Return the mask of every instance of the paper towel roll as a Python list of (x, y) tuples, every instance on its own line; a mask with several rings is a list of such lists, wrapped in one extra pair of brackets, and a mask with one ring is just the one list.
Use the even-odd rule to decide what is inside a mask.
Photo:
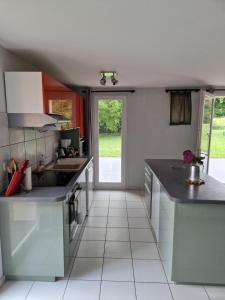
[(31, 167), (28, 167), (25, 172), (25, 176), (24, 181), (25, 190), (28, 191), (32, 190), (32, 172)]

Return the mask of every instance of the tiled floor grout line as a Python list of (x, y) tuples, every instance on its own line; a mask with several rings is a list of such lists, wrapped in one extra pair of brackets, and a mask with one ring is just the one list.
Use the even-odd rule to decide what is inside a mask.
[(203, 288), (206, 294), (209, 299), (210, 300), (211, 300), (211, 298), (208, 293), (204, 285)]
[[(115, 282), (115, 283), (119, 282), (130, 283), (135, 283), (133, 284), (137, 283), (150, 284), (160, 284), (166, 286), (168, 286), (168, 284), (164, 282), (158, 281), (151, 282), (141, 281), (131, 281), (121, 280), (117, 281), (115, 280), (111, 280), (105, 279), (107, 280), (103, 280), (103, 282)], [(81, 281), (91, 281), (89, 280), (85, 280), (79, 279)], [(92, 281), (99, 281), (97, 280), (91, 280)]]
[[(63, 293), (62, 300), (64, 299), (65, 295), (68, 285), (70, 278), (70, 276), (68, 276), (66, 285)], [(72, 269), (71, 268), (71, 270), (72, 270)], [(71, 274), (71, 273), (70, 272), (70, 274)]]
[[(134, 283), (133, 281), (134, 286), (135, 296), (136, 300), (137, 300), (137, 293), (136, 288), (135, 277), (134, 266), (133, 261), (133, 257), (131, 243), (130, 229), (129, 224), (130, 226), (129, 222), (129, 218), (127, 217), (128, 223), (128, 228), (129, 240), (131, 255), (131, 261), (132, 265), (133, 275)], [(125, 192), (126, 207), (127, 209), (127, 196)], [(128, 217), (128, 209), (127, 211), (127, 215)]]
[[(141, 261), (145, 260), (150, 261), (160, 261), (161, 263), (161, 260), (156, 258), (133, 258), (133, 260)], [(132, 258), (114, 257), (105, 257), (106, 259), (117, 260), (129, 260)], [(97, 258), (99, 259), (104, 257), (102, 256), (80, 256), (75, 258), (89, 258), (93, 259)], [(128, 241), (121, 241), (123, 242), (118, 242), (121, 243), (131, 243)], [(110, 241), (109, 242), (114, 242), (117, 243), (117, 241)], [(100, 242), (105, 242), (104, 240)], [(107, 243), (108, 241), (107, 242), (106, 240)]]
[[(104, 279), (106, 280), (102, 280), (102, 282), (112, 282), (119, 283), (117, 282), (131, 283), (135, 283), (135, 281), (123, 280), (114, 280)], [(142, 281), (136, 281), (136, 283), (142, 283), (146, 284), (150, 283), (151, 284), (155, 284), (168, 285), (167, 283), (159, 281), (150, 282)], [(70, 281), (75, 281), (90, 282), (88, 281), (93, 282), (98, 282), (101, 280), (95, 279), (74, 279)]]
[(28, 297), (30, 293), (30, 292), (33, 287), (35, 283), (35, 281), (33, 281), (29, 290), (25, 298), (25, 300), (29, 298)]
[[(71, 263), (72, 267), (71, 268), (69, 271), (66, 284), (62, 298), (62, 300), (64, 299), (65, 295), (70, 279), (71, 275), (74, 265), (75, 261), (77, 257), (78, 252), (80, 245), (80, 244), (82, 240), (80, 238), (79, 243), (79, 244), (77, 248), (75, 246), (74, 251), (76, 251), (76, 253), (74, 257), (72, 258)], [(86, 224), (85, 227), (86, 229)]]
[(170, 284), (168, 280), (166, 272), (163, 264), (161, 258), (160, 261), (162, 265), (163, 270), (166, 277), (167, 283), (167, 285), (169, 289), (172, 299), (175, 300), (171, 289)]
[(103, 273), (104, 263), (105, 255), (106, 241), (107, 233), (108, 217), (109, 211), (110, 197), (110, 193), (109, 195), (108, 210), (107, 217), (106, 228), (105, 237), (104, 248), (102, 262), (102, 266), (101, 279), (100, 283), (99, 296), (99, 300), (100, 300), (101, 296), (102, 284)]
[(130, 232), (129, 223), (129, 218), (128, 220), (128, 226), (129, 240), (131, 255), (131, 261), (132, 265), (133, 275), (134, 283), (133, 281), (134, 285), (135, 295), (136, 300), (137, 300), (137, 294), (136, 287), (135, 274), (134, 269), (133, 256), (131, 242)]

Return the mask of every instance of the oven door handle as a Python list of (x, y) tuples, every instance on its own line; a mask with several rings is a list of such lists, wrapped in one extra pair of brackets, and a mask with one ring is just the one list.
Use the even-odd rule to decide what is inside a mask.
[(82, 190), (82, 187), (79, 186), (76, 190), (75, 193), (75, 200), (73, 201), (77, 201), (77, 199), (79, 196)]
[(74, 225), (72, 224), (76, 222), (76, 214), (74, 201), (70, 201), (68, 202), (69, 210), (69, 241), (71, 242), (73, 239), (73, 233), (71, 231)]
[(68, 203), (69, 205), (69, 221), (70, 225), (73, 221), (74, 219), (75, 221), (75, 213), (76, 215), (75, 211), (76, 213), (75, 206), (75, 205), (73, 201), (72, 201)]

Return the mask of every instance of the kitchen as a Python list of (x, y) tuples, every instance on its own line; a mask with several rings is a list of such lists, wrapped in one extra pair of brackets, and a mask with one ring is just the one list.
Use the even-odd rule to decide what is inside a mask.
[[(45, 34), (52, 32), (53, 23), (43, 31), (42, 47), (46, 42), (46, 49), (37, 53), (28, 49), (33, 47), (38, 49), (39, 29), (34, 25), (34, 32), (22, 32), (20, 27), (25, 28), (26, 20), (20, 17), (24, 14), (35, 19), (35, 9), (43, 14), (43, 24), (48, 24), (48, 4), (43, 13), (43, 8), (37, 4), (28, 6), (24, 0), (18, 16), (12, 9), (10, 21), (15, 31), (18, 25), (18, 40), (14, 34), (7, 41), (7, 34), (11, 31), (5, 18), (1, 16), (0, 43), (0, 122), (1, 126), (0, 149), (0, 184), (2, 193), (8, 188), (7, 164), (12, 157), (20, 163), (29, 159), (33, 179), (31, 191), (17, 193), (8, 197), (2, 194), (0, 200), (0, 233), (1, 240), (0, 271), (2, 286), (0, 290), (0, 299), (102, 299), (133, 299), (142, 300), (150, 298), (155, 299), (197, 299), (216, 300), (225, 298), (223, 275), (223, 208), (223, 186), (201, 172), (201, 179), (205, 179), (205, 184), (198, 186), (188, 186), (185, 182), (187, 175), (182, 163), (182, 154), (187, 148), (198, 152), (202, 95), (210, 85), (223, 89), (223, 80), (212, 81), (210, 77), (195, 81), (186, 61), (186, 75), (182, 77), (177, 69), (177, 77), (155, 74), (154, 80), (142, 61), (136, 75), (134, 62), (124, 73), (119, 66), (106, 63), (103, 55), (99, 62), (99, 54), (111, 53), (105, 43), (97, 53), (93, 46), (93, 58), (91, 63), (85, 40), (80, 39), (75, 48), (80, 61), (69, 59), (71, 54), (62, 47), (66, 53), (59, 53), (54, 49), (51, 53)], [(98, 157), (94, 151), (98, 139), (93, 130), (94, 114), (90, 107), (95, 98), (124, 99), (126, 114), (124, 120), (122, 161), (123, 165), (123, 181), (121, 185), (104, 185), (102, 190), (96, 189), (96, 161)], [(150, 196), (145, 203), (144, 191), (146, 176), (146, 163), (150, 178), (156, 177), (150, 185), (150, 194), (153, 195), (157, 179), (160, 191), (155, 194), (161, 205), (176, 216), (174, 223), (181, 222), (176, 228), (187, 228), (188, 220), (194, 220), (191, 229), (197, 233), (191, 237), (191, 233), (184, 230), (175, 234), (176, 246), (165, 245), (167, 240), (161, 241), (163, 229), (167, 232), (166, 238), (171, 237), (171, 227), (167, 230), (168, 222), (161, 217), (168, 211), (156, 211), (161, 218), (155, 223), (149, 220)], [(184, 88), (191, 91), (191, 122), (187, 125), (174, 126), (170, 125), (171, 92), (166, 92), (169, 86), (181, 93)], [(191, 218), (183, 211), (179, 217), (180, 204), (170, 199), (174, 198), (170, 189), (174, 185), (176, 194), (184, 189), (181, 200), (193, 198), (198, 201), (196, 192), (204, 204), (195, 203), (187, 204), (189, 210), (193, 209)], [(56, 113), (62, 115), (59, 108), (63, 101), (68, 99), (68, 94), (72, 98), (63, 117), (53, 121), (48, 113), (55, 113), (54, 98), (61, 101)], [(118, 70), (115, 77), (119, 82), (117, 87), (108, 79), (104, 88), (100, 84), (102, 70), (114, 70)], [(93, 15), (91, 19), (93, 25), (97, 11), (105, 11), (107, 4), (101, 5), (96, 1), (91, 5)], [(196, 270), (188, 269), (182, 254), (189, 246), (190, 250), (188, 258), (194, 266), (197, 258)], [(209, 186), (217, 191), (211, 200), (203, 195)], [(203, 238), (206, 231), (213, 235), (214, 247), (210, 248), (210, 239)], [(182, 235), (186, 242), (185, 249), (177, 251), (178, 239), (182, 243)], [(164, 66), (171, 66), (164, 53), (161, 57)], [(73, 6), (72, 1), (64, 8), (69, 16)], [(4, 3), (1, 11), (9, 11), (10, 2)], [(96, 58), (96, 65), (94, 69), (86, 67), (86, 61), (91, 66)], [(59, 39), (49, 38), (56, 48)], [(174, 182), (165, 182), (164, 174), (171, 178)], [(65, 33), (62, 27), (57, 27), (57, 34)], [(166, 264), (173, 266), (171, 272), (167, 273)], [(69, 147), (60, 147), (69, 139)], [(58, 6), (55, 12), (58, 17), (61, 11)], [(164, 166), (156, 165), (156, 160), (160, 160)], [(210, 221), (211, 210), (216, 219)], [(194, 227), (197, 222), (194, 216), (199, 220), (200, 227)], [(79, 3), (81, 10), (88, 3)], [(121, 44), (120, 58), (125, 50)], [(200, 256), (204, 244), (207, 250)], [(154, 70), (156, 65), (152, 64), (148, 70)], [(71, 17), (65, 27), (73, 22)], [(88, 31), (84, 23), (83, 33)], [(170, 160), (168, 170), (166, 160)], [(204, 210), (204, 220), (200, 210)], [(211, 267), (206, 263), (211, 259)], [(156, 11), (160, 8), (154, 3)], [(61, 126), (68, 130), (61, 131)], [(158, 233), (156, 224), (160, 225)]]

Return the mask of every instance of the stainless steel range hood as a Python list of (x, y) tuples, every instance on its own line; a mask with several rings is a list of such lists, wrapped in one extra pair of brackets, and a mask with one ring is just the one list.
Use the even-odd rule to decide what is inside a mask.
[(54, 130), (60, 130), (61, 126), (59, 125), (65, 124), (70, 122), (70, 120), (65, 118), (64, 116), (56, 114), (36, 113), (8, 113), (8, 119), (9, 127), (12, 128), (37, 128), (41, 131)]

